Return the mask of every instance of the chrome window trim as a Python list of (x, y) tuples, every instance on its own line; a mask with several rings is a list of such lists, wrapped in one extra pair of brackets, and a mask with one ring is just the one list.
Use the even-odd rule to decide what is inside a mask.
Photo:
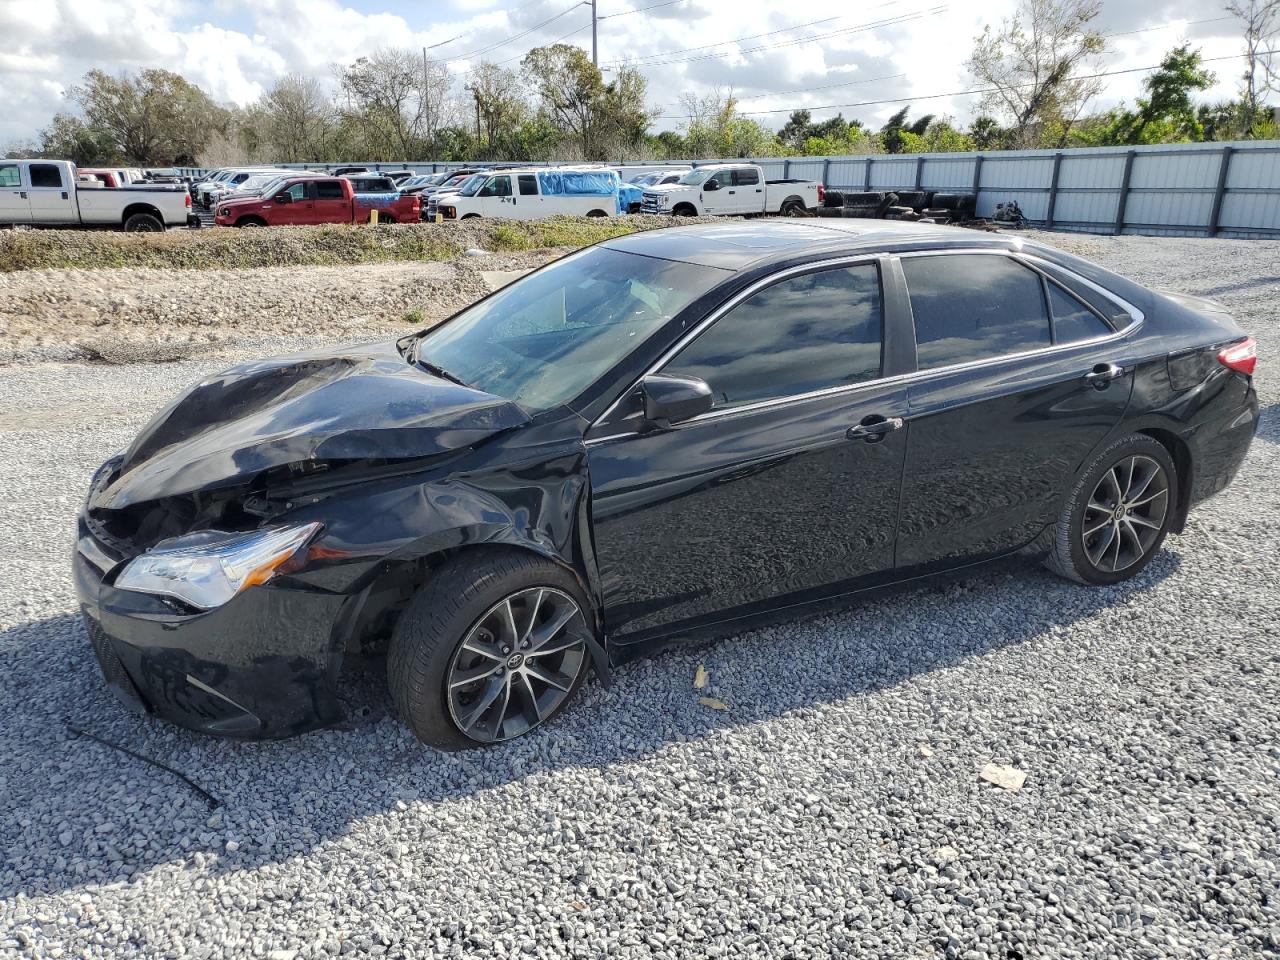
[[(998, 255), (1031, 262), (1023, 264), (1040, 276), (1031, 263), (1041, 263), (1059, 270), (1110, 300), (1131, 316), (1133, 322), (1108, 334), (1066, 344), (1056, 344), (989, 358), (983, 358), (804, 393), (709, 411), (671, 426), (676, 429), (739, 414), (867, 389), (904, 384), (1005, 363), (1117, 341), (1137, 331), (1145, 323), (1145, 314), (1137, 307), (1112, 292), (1069, 269), (1017, 248), (950, 248), (946, 249), (852, 255), (793, 267), (757, 281), (720, 306), (678, 339), (676, 343), (642, 373), (588, 428), (588, 432), (606, 420), (646, 376), (656, 373), (688, 343), (709, 326), (744, 300), (766, 286), (804, 272), (865, 262), (881, 262), (897, 258), (966, 254)], [(635, 430), (583, 440), (587, 446), (638, 436)]]

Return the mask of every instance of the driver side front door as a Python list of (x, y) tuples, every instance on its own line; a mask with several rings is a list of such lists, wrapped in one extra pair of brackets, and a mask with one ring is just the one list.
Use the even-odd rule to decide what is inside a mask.
[(592, 523), (606, 627), (615, 642), (628, 643), (781, 605), (841, 593), (892, 575), (901, 474), (906, 450), (906, 389), (901, 380), (887, 380), (881, 351), (888, 331), (877, 261), (865, 259), (848, 265), (786, 274), (736, 303), (679, 349), (656, 373), (706, 380), (716, 399), (711, 411), (674, 426), (637, 428), (627, 414), (637, 398), (629, 395), (587, 435), (592, 494)]

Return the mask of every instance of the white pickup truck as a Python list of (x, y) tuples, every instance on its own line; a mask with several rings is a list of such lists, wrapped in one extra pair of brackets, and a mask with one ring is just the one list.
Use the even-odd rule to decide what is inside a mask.
[(743, 163), (723, 163), (698, 166), (681, 177), (677, 183), (645, 189), (641, 204), (641, 213), (682, 216), (721, 215), (751, 216), (757, 215), (803, 216), (822, 205), (824, 186), (816, 181), (789, 179), (766, 181), (761, 166)]
[(132, 232), (162, 231), (171, 226), (199, 225), (198, 217), (192, 216), (190, 196), (182, 185), (130, 186), (111, 188), (78, 189), (78, 175), (75, 165), (68, 161), (22, 160), (0, 160), (0, 224), (48, 227), (81, 227), (121, 229)]

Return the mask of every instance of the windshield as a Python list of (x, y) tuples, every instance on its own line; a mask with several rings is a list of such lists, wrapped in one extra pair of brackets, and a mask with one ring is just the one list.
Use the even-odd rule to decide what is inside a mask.
[(652, 173), (647, 173), (635, 177), (631, 182), (636, 185), (641, 186), (646, 186), (655, 183), (659, 175)]
[(438, 367), (470, 386), (514, 401), (533, 413), (549, 409), (569, 401), (625, 357), (683, 308), (725, 278), (727, 271), (595, 247), (564, 259), (510, 285), (441, 326), (424, 334), (417, 343), (417, 358)]
[(685, 185), (700, 185), (712, 175), (713, 171), (709, 170), (693, 170), (680, 178), (679, 183)]
[(460, 196), (469, 197), (474, 196), (487, 180), (487, 174), (475, 174), (465, 181), (463, 185), (458, 191)]

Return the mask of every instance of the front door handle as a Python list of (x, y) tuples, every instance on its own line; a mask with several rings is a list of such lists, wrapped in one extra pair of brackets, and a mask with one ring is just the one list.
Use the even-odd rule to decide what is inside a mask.
[(1110, 362), (1096, 364), (1089, 373), (1085, 374), (1084, 379), (1099, 390), (1106, 389), (1112, 381), (1124, 375), (1125, 371), (1123, 366)]
[(882, 441), (886, 435), (902, 428), (906, 422), (901, 417), (891, 417), (887, 418), (879, 415), (872, 415), (864, 418), (858, 425), (849, 428), (846, 433), (846, 438), (852, 440), (860, 439), (869, 443), (874, 443)]

